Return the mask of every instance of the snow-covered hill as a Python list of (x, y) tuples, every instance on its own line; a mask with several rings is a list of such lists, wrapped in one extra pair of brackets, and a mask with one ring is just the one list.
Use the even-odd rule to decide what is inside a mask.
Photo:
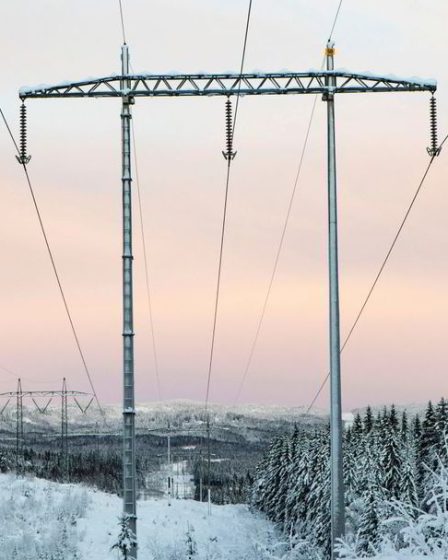
[[(238, 437), (253, 441), (261, 439), (269, 439), (287, 424), (291, 425), (295, 423), (312, 424), (322, 422), (327, 414), (317, 409), (306, 415), (305, 407), (293, 407), (250, 405), (231, 405), (210, 404), (208, 409), (211, 423), (215, 430), (215, 438), (220, 429), (232, 433), (238, 434)], [(178, 435), (185, 434), (194, 435), (205, 428), (204, 403), (189, 401), (167, 401), (141, 404), (136, 407), (137, 413), (136, 420), (138, 432), (175, 430)], [(104, 407), (105, 417), (104, 419), (93, 402), (86, 414), (83, 414), (75, 403), (69, 403), (69, 430), (71, 434), (104, 433), (120, 433), (122, 426), (122, 408), (118, 405), (108, 405)], [(55, 402), (43, 414), (32, 405), (24, 406), (24, 420), (26, 432), (60, 433), (60, 404)], [(14, 405), (10, 405), (3, 414), (0, 429), (15, 432), (15, 422), (16, 418)]]
[[(37, 479), (19, 479), (11, 475), (0, 475), (0, 531), (1, 557), (24, 560), (50, 558), (69, 560), (101, 560), (118, 558), (117, 553), (110, 550), (119, 532), (118, 522), (122, 506), (121, 500), (117, 497), (75, 485), (62, 485)], [(242, 505), (212, 506), (210, 516), (207, 504), (186, 500), (173, 500), (170, 507), (166, 499), (139, 502), (138, 513), (139, 558), (143, 560), (173, 560), (186, 557), (190, 546), (197, 551), (193, 558), (199, 560), (257, 560), (281, 558), (283, 547), (273, 526), (260, 516), (250, 512), (247, 507)]]

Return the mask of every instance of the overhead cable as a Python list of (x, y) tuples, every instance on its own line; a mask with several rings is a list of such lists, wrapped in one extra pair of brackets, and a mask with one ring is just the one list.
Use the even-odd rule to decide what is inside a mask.
[(122, 0), (119, 0), (119, 7), (121, 23), (122, 33), (123, 43), (125, 44), (127, 43), (126, 38), (125, 26), (123, 9), (122, 2)]
[[(217, 319), (218, 313), (221, 281), (223, 253), (225, 236), (228, 202), (228, 197), (230, 184), (231, 170), (231, 163), (234, 158), (229, 155), (229, 157), (225, 156), (227, 161), (227, 166), (225, 188), (224, 205), (221, 229), (220, 245), (218, 265), (218, 269), (214, 308), (213, 321), (207, 380), (205, 400), (205, 408), (208, 409), (214, 355), (216, 332)], [(240, 76), (242, 75), (244, 68), (252, 9), (253, 0), (249, 0), (244, 37), (240, 68)], [(236, 106), (230, 138), (231, 143), (233, 143), (237, 120), (240, 92), (238, 91), (236, 98)], [(233, 152), (230, 149), (230, 155)]]
[[(63, 303), (66, 314), (75, 342), (80, 357), (93, 394), (99, 409), (104, 419), (104, 411), (97, 395), (93, 381), (80, 341), (68, 304), (66, 297), (60, 278), (41, 214), (35, 193), (28, 171), (26, 163), (21, 163), (29, 190), (45, 244), (50, 260), (52, 268), (59, 290)], [(21, 155), (18, 145), (15, 139), (4, 113), (0, 107), (1, 116), (19, 156)]]
[[(429, 172), (438, 154), (433, 154), (425, 170), (421, 180), (408, 206), (386, 254), (381, 264), (378, 272), (369, 290), (353, 323), (341, 347), (340, 352), (342, 353), (351, 338), (380, 279), (406, 223), (413, 207), (418, 197), (425, 182)], [(320, 386), (307, 409), (306, 414), (310, 412), (325, 386), (331, 374), (327, 373)], [(448, 134), (439, 146), (439, 152), (444, 144), (448, 139)]]
[[(290, 195), (285, 219), (282, 228), (280, 237), (275, 256), (273, 269), (270, 278), (258, 321), (255, 333), (250, 349), (248, 358), (238, 389), (235, 402), (238, 402), (240, 398), (250, 369), (258, 342), (261, 330), (263, 324), (277, 271), (281, 253), (283, 249), (284, 241), (290, 218), (302, 170), (304, 158), (308, 147), (309, 139), (317, 105), (318, 95), (315, 95), (309, 118), (304, 140), (300, 151), (298, 168), (292, 190)], [(331, 28), (329, 39), (331, 42), (339, 16), (343, 0), (340, 0)], [(321, 69), (323, 69), (325, 61), (325, 56), (321, 64)]]
[(132, 137), (134, 149), (134, 159), (136, 174), (137, 195), (140, 223), (140, 231), (141, 235), (144, 261), (145, 281), (147, 302), (148, 308), (153, 355), (156, 383), (158, 395), (158, 399), (161, 400), (162, 396), (159, 371), (158, 356), (156, 345), (156, 341), (154, 324), (152, 306), (152, 299), (150, 285), (147, 249), (143, 213), (143, 206), (141, 193), (139, 167), (134, 128), (133, 120), (131, 123)]

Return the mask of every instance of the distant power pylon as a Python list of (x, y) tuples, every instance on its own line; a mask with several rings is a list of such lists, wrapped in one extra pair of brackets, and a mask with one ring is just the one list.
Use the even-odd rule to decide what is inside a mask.
[[(22, 102), (30, 98), (121, 98), (122, 140), (123, 285), (123, 434), (124, 443), (123, 466), (123, 506), (129, 528), (136, 536), (137, 521), (136, 494), (135, 419), (133, 320), (131, 169), (131, 149), (130, 130), (131, 108), (137, 98), (242, 96), (319, 94), (327, 104), (329, 272), (330, 295), (329, 299), (331, 408), (331, 492), (332, 544), (333, 556), (335, 541), (344, 534), (344, 496), (342, 462), (342, 423), (340, 353), (337, 197), (335, 123), (335, 95), (353, 93), (377, 93), (436, 92), (436, 82), (414, 79), (403, 79), (334, 69), (334, 45), (329, 43), (326, 50), (327, 70), (300, 72), (280, 72), (169, 74), (130, 74), (128, 45), (124, 44), (121, 50), (121, 74), (51, 85), (22, 88), (19, 93)], [(132, 560), (137, 559), (137, 545), (136, 540), (129, 555)], [(23, 162), (28, 158), (26, 147), (21, 151)]]
[[(16, 474), (21, 475), (24, 471), (24, 447), (25, 441), (24, 434), (23, 411), (23, 398), (30, 398), (40, 414), (46, 413), (54, 397), (61, 397), (61, 468), (63, 480), (67, 480), (69, 475), (68, 454), (68, 401), (71, 397), (83, 414), (87, 412), (94, 398), (90, 393), (67, 390), (66, 378), (63, 377), (62, 390), (42, 391), (23, 391), (22, 386), (21, 379), (18, 379), (17, 390), (10, 392), (0, 393), (0, 398), (7, 398), (6, 402), (0, 411), (0, 416), (2, 416), (11, 399), (16, 399)], [(89, 402), (83, 407), (77, 397), (90, 397)], [(36, 398), (44, 398), (48, 399), (42, 407), (36, 400)]]

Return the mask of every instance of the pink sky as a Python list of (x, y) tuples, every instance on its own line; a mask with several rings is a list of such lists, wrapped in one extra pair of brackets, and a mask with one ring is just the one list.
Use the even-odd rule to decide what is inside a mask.
[[(152, 285), (154, 317), (164, 398), (204, 399), (225, 174), (223, 99), (138, 100), (134, 112)], [(101, 401), (118, 402), (121, 398), (121, 321), (120, 106), (116, 100), (29, 100), (30, 171), (72, 311)], [(394, 254), (343, 359), (344, 409), (371, 403), (421, 401), (447, 394), (448, 261), (447, 186), (448, 155), (444, 153), (437, 161)], [(233, 402), (256, 328), (292, 186), (312, 102), (311, 95), (282, 98), (246, 98), (241, 101), (235, 144), (238, 153), (233, 169), (211, 401)], [(342, 337), (346, 333), (374, 277), (428, 161), (428, 94), (374, 95), (338, 96), (337, 119)], [(325, 105), (319, 101), (302, 175), (272, 297), (241, 401), (298, 405), (308, 405), (328, 368)], [(0, 132), (1, 201), (0, 248), (3, 263), (0, 278), (0, 365), (23, 375), (25, 388), (58, 387), (64, 374), (72, 388), (89, 389), (73, 342), (21, 170), (15, 161), (8, 136)], [(118, 71), (121, 36), (116, 2), (102, 0), (69, 2), (16, 0), (2, 6), (2, 43), (1, 106), (17, 130), (18, 90), (21, 85), (56, 82)], [(446, 42), (447, 1), (403, 0), (345, 0), (336, 31), (337, 67), (438, 79), (440, 135), (448, 133)], [(132, 64), (137, 71), (218, 71), (238, 68), (247, 6), (246, 0), (124, 1)], [(338, 1), (255, 0), (245, 69), (304, 70), (318, 67)], [(137, 401), (157, 400), (145, 293), (141, 241), (135, 228), (135, 304)], [(0, 369), (0, 392), (14, 389), (16, 379)], [(325, 391), (317, 404), (326, 408), (328, 397)]]

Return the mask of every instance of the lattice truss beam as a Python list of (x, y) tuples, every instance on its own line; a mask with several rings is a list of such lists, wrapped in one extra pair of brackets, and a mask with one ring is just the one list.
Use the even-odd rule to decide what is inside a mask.
[(359, 74), (340, 70), (326, 71), (226, 74), (159, 74), (112, 75), (107, 77), (93, 78), (75, 82), (66, 82), (54, 85), (43, 84), (38, 86), (21, 88), (19, 95), (21, 99), (45, 97), (61, 98), (94, 97), (121, 97), (125, 95), (132, 97), (180, 97), (203, 96), (263, 95), (313, 94), (380, 92), (407, 92), (436, 91), (437, 85), (435, 81), (416, 78), (405, 79), (394, 76), (381, 76), (364, 73)]
[(65, 391), (57, 390), (53, 391), (48, 391), (16, 391), (0, 393), (0, 397), (15, 397), (19, 394), (23, 397), (45, 397), (60, 396), (65, 395), (69, 397), (84, 396), (91, 396), (91, 394), (86, 392), (74, 391), (69, 390)]

